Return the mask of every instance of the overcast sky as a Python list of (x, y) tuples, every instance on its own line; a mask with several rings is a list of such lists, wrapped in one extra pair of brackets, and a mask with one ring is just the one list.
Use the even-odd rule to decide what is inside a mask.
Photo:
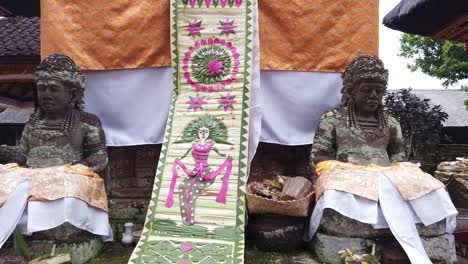
[[(380, 25), (379, 30), (379, 54), (389, 72), (389, 80), (388, 89), (398, 89), (410, 87), (414, 89), (445, 89), (442, 85), (443, 81), (433, 77), (431, 77), (419, 71), (415, 72), (411, 72), (406, 66), (410, 61), (404, 58), (397, 56), (399, 52), (399, 41), (400, 37), (403, 33), (385, 27), (382, 23), (383, 17), (401, 1), (399, 0), (380, 0), (380, 5), (379, 10), (380, 16), (379, 20)], [(448, 88), (451, 89), (460, 89), (461, 83)]]

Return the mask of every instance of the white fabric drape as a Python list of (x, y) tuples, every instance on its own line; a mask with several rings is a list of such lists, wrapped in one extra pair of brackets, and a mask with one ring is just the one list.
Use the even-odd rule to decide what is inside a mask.
[(340, 101), (342, 81), (340, 73), (302, 72), (280, 71), (261, 71), (262, 96), (261, 100), (262, 110), (262, 129), (260, 141), (264, 142), (288, 145), (298, 145), (311, 144), (322, 113), (338, 106)]
[[(258, 1), (253, 1), (253, 28), (254, 36), (253, 34), (252, 67), (252, 88), (250, 94), (251, 99), (250, 103), (249, 136), (248, 163), (250, 164), (256, 152), (257, 147), (260, 139), (262, 114), (261, 107), (261, 94), (260, 61), (260, 48), (259, 35), (258, 12)], [(250, 166), (247, 167), (250, 169)]]
[[(129, 70), (86, 72), (87, 84), (85, 99), (88, 111), (99, 116), (103, 124), (108, 146), (120, 146), (162, 143), (167, 118), (172, 95), (172, 75), (170, 67), (162, 68), (138, 69)], [(322, 113), (339, 105), (341, 94), (342, 79), (340, 73), (299, 72), (283, 71), (260, 71), (260, 79), (254, 69), (252, 82), (250, 120), (250, 137), (253, 143), (260, 136), (260, 141), (265, 142), (288, 145), (296, 145), (311, 144)], [(258, 67), (259, 56), (254, 56), (254, 66)]]
[(15, 191), (9, 197), (9, 198), (1, 208), (0, 206), (0, 249), (3, 245), (15, 230), (27, 205), (27, 201), (29, 196), (29, 180), (28, 180), (20, 184), (19, 184)]
[(22, 216), (19, 225), (23, 233), (29, 235), (33, 233), (54, 228), (64, 223), (69, 223), (78, 228), (100, 236), (104, 242), (113, 240), (112, 230), (108, 218), (108, 213), (102, 210), (90, 206), (85, 202), (77, 198), (69, 197), (64, 198), (51, 201), (30, 201), (28, 204), (27, 209)]
[[(332, 209), (349, 218), (351, 218), (363, 223), (372, 224), (374, 228), (378, 229), (383, 228), (390, 228), (391, 232), (402, 246), (412, 263), (431, 263), (421, 243), (420, 238), (415, 227), (414, 223), (422, 223), (426, 226), (445, 219), (447, 233), (451, 233), (455, 230), (457, 210), (454, 207), (446, 190), (442, 188), (437, 189), (419, 198), (409, 201), (404, 201), (395, 186), (389, 181), (387, 177), (382, 174), (379, 177), (379, 203), (374, 201), (341, 191), (331, 190), (326, 190), (319, 200), (318, 200), (310, 219), (308, 232), (304, 235), (307, 241), (311, 240), (318, 229), (323, 214), (323, 210), (327, 208)], [(428, 210), (428, 208), (437, 208), (437, 210)]]
[(0, 249), (15, 230), (17, 226), (21, 229), (22, 233), (29, 235), (35, 232), (51, 229), (67, 222), (80, 229), (85, 230), (96, 235), (100, 235), (103, 241), (113, 241), (113, 234), (109, 221), (107, 212), (90, 206), (85, 202), (77, 198), (67, 197), (51, 201), (28, 201), (29, 193), (29, 179), (19, 185), (0, 209)]
[(123, 146), (162, 143), (169, 109), (171, 103), (173, 87), (172, 82), (172, 70), (168, 67), (162, 68), (152, 68), (123, 70), (101, 71), (86, 71), (86, 88), (85, 93), (86, 111), (96, 114), (101, 120), (106, 136), (106, 141), (108, 146)]

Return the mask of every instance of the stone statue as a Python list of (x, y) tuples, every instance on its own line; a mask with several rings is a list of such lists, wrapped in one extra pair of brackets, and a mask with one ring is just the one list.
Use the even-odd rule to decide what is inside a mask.
[[(455, 256), (453, 241), (454, 220), (457, 212), (441, 182), (424, 172), (416, 165), (405, 161), (404, 143), (399, 123), (384, 111), (383, 96), (387, 85), (388, 73), (379, 57), (364, 55), (354, 58), (343, 74), (342, 105), (338, 108), (324, 113), (317, 130), (311, 152), (311, 162), (316, 171), (318, 178), (314, 185), (317, 203), (311, 216), (306, 240), (312, 240), (312, 249), (321, 262), (332, 263), (343, 263), (336, 252), (347, 247), (353, 248), (362, 254), (376, 243), (383, 250), (402, 246), (412, 263), (431, 263), (431, 260), (441, 259), (443, 263), (452, 263)], [(448, 242), (443, 245), (444, 254), (435, 253), (424, 248), (436, 247), (443, 240)], [(425, 244), (421, 242), (420, 236), (424, 236)], [(439, 208), (434, 211), (429, 208)], [(340, 245), (344, 248), (335, 248)]]
[[(82, 164), (91, 168), (95, 171), (100, 171), (104, 169), (107, 163), (107, 155), (104, 132), (98, 119), (95, 115), (84, 112), (84, 103), (83, 99), (85, 84), (85, 79), (79, 68), (70, 57), (62, 54), (51, 54), (44, 59), (36, 69), (35, 78), (37, 89), (37, 105), (36, 110), (31, 116), (24, 129), (18, 149), (10, 149), (10, 155), (12, 160), (24, 166), (32, 168), (40, 168), (68, 164)], [(7, 152), (5, 145), (0, 152)]]
[[(71, 58), (62, 54), (50, 54), (38, 66), (34, 76), (37, 88), (37, 105), (35, 111), (25, 125), (19, 147), (0, 146), (0, 163), (5, 160), (19, 164), (12, 163), (0, 166), (0, 215), (7, 215), (12, 219), (27, 219), (22, 222), (14, 221), (0, 222), (2, 232), (0, 236), (0, 247), (15, 229), (17, 224), (26, 233), (36, 233), (26, 241), (31, 241), (43, 248), (42, 244), (61, 242), (57, 250), (65, 250), (72, 255), (72, 263), (77, 250), (89, 250), (91, 255), (97, 253), (89, 247), (96, 247), (94, 243), (100, 243), (99, 236), (106, 241), (112, 241), (112, 232), (108, 218), (108, 203), (104, 181), (96, 172), (103, 170), (108, 162), (104, 132), (99, 119), (94, 115), (84, 112), (84, 101), (85, 77)], [(67, 237), (74, 237), (73, 242), (66, 241)], [(46, 254), (40, 250), (34, 253)], [(25, 208), (28, 208), (26, 218)], [(79, 212), (70, 215), (72, 211)], [(41, 217), (48, 214), (47, 218)]]
[(340, 108), (327, 112), (321, 117), (320, 124), (315, 136), (311, 154), (311, 163), (315, 164), (325, 160), (337, 160), (361, 165), (365, 165), (373, 163), (384, 166), (394, 162), (405, 161), (405, 150), (400, 125), (395, 119), (384, 112), (383, 97), (386, 88), (388, 77), (388, 71), (384, 68), (383, 64), (377, 57), (369, 56), (360, 56), (352, 61), (343, 74), (342, 103)]

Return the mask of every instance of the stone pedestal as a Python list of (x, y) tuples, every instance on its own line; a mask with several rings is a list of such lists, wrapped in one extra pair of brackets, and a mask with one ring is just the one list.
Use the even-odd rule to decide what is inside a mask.
[[(338, 252), (346, 248), (351, 249), (353, 253), (358, 254), (368, 253), (372, 251), (371, 250), (374, 243), (378, 246), (377, 240), (359, 238), (341, 237), (331, 236), (320, 233), (316, 233), (316, 235), (313, 240), (309, 244), (309, 248), (313, 253), (318, 261), (330, 264), (342, 264), (343, 262)], [(380, 248), (376, 249), (380, 251)]]
[[(50, 254), (55, 243), (55, 254), (66, 253), (70, 253), (72, 264), (82, 264), (97, 256), (104, 247), (104, 243), (102, 241), (100, 236), (97, 236), (77, 228), (69, 224), (64, 224), (53, 229), (35, 233), (31, 236), (24, 236), (30, 254), (33, 259), (45, 255)], [(14, 255), (13, 240), (3, 246), (0, 255)]]
[(258, 249), (262, 251), (273, 252), (289, 252), (302, 249), (304, 248), (305, 242), (303, 241), (304, 225), (306, 218), (286, 216), (270, 214), (251, 214), (249, 216), (247, 228), (247, 240), (251, 243)]
[[(407, 256), (389, 229), (374, 229), (371, 225), (362, 223), (344, 216), (331, 209), (325, 209), (317, 234), (309, 244), (309, 249), (316, 255), (318, 260), (325, 263), (338, 264), (343, 263), (337, 252), (346, 248), (351, 248), (354, 254), (370, 253), (373, 244), (376, 244), (378, 253), (383, 256), (382, 263), (409, 263)], [(445, 233), (445, 221), (441, 221), (427, 227), (421, 224), (416, 225), (424, 247), (428, 255), (433, 263), (444, 264), (451, 264), (456, 262), (454, 235)]]

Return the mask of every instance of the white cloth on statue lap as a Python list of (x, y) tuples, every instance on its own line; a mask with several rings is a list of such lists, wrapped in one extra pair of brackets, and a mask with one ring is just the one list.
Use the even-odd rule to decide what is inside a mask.
[(62, 224), (67, 222), (80, 229), (85, 230), (96, 235), (101, 236), (103, 241), (112, 241), (113, 237), (112, 230), (108, 218), (108, 213), (104, 211), (88, 205), (87, 203), (77, 198), (70, 197), (63, 198), (51, 201), (30, 201), (19, 223), (19, 227), (21, 228), (23, 234), (29, 235), (36, 232), (52, 229)]
[(101, 237), (103, 241), (113, 241), (113, 234), (109, 221), (107, 212), (90, 206), (85, 202), (77, 198), (67, 197), (51, 201), (27, 201), (29, 194), (29, 180), (19, 185), (6, 202), (0, 209), (0, 249), (6, 241), (18, 226), (21, 230), (23, 234), (29, 235), (35, 232), (51, 229), (67, 222), (78, 228), (85, 230)]
[(24, 211), (27, 205), (27, 201), (29, 196), (29, 180), (27, 180), (17, 186), (16, 191), (10, 195), (8, 200), (0, 208), (0, 249), (6, 241), (14, 231)]
[(309, 229), (305, 236), (305, 240), (310, 241), (317, 231), (322, 217), (324, 209), (329, 208), (334, 210), (347, 217), (363, 223), (371, 224), (376, 229), (389, 228), (394, 236), (403, 248), (407, 254), (412, 263), (431, 263), (422, 245), (419, 235), (415, 226), (416, 223), (422, 223), (427, 226), (446, 219), (446, 232), (451, 234), (455, 230), (456, 222), (456, 216), (458, 212), (454, 206), (446, 190), (442, 188), (437, 189), (414, 200), (406, 201), (402, 198), (395, 186), (382, 174), (379, 175), (379, 204), (375, 201), (344, 192), (335, 190), (329, 190), (325, 191), (316, 204), (313, 212), (310, 218)]

